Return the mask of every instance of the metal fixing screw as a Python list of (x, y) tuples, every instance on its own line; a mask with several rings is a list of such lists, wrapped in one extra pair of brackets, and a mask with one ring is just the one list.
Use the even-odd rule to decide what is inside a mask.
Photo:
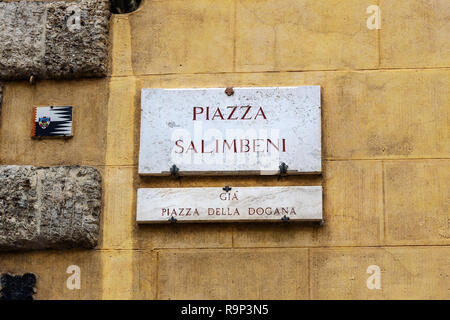
[(172, 216), (169, 220), (169, 221), (171, 224), (175, 224), (177, 221), (177, 219)]
[(171, 176), (177, 176), (179, 172), (179, 168), (174, 164), (170, 169)]
[(225, 93), (229, 96), (233, 95), (234, 93), (234, 89), (231, 87), (227, 87), (225, 91)]

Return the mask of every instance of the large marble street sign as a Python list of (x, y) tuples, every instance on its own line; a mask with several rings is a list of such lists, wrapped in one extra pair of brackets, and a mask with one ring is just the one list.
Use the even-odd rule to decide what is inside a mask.
[(321, 94), (319, 86), (294, 87), (234, 88), (234, 95), (227, 95), (224, 88), (206, 89), (142, 89), (142, 98), (139, 173), (143, 175), (159, 175), (170, 174), (170, 168), (175, 165), (181, 174), (278, 174), (281, 162), (288, 166), (288, 174), (313, 173), (321, 173)]
[(236, 187), (229, 190), (221, 188), (154, 188), (138, 189), (137, 223), (192, 222), (235, 222), (268, 221), (278, 222), (287, 220), (292, 221), (322, 221), (322, 186), (297, 186), (295, 187)]

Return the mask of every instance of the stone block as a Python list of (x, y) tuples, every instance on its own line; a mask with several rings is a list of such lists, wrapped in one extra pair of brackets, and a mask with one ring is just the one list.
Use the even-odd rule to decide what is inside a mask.
[(382, 0), (378, 2), (381, 8), (382, 22), (380, 33), (380, 68), (429, 68), (450, 67), (450, 43), (449, 39), (450, 29), (450, 1), (446, 0), (432, 0), (424, 1), (420, 0), (398, 1)]
[(89, 167), (52, 167), (48, 168), (27, 166), (1, 166), (0, 171), (0, 250), (5, 251), (54, 248), (94, 248), (98, 241), (102, 191), (101, 176), (97, 169)]
[(386, 194), (385, 198), (386, 228), (386, 239), (389, 245), (450, 245), (450, 160), (442, 159), (433, 160), (387, 161), (384, 166), (385, 170), (384, 190)]
[(158, 280), (158, 299), (305, 299), (309, 298), (308, 257), (308, 249), (272, 249), (216, 250), (186, 250), (180, 251), (164, 250), (159, 253)]
[(43, 79), (89, 77), (99, 77), (106, 76), (108, 67), (109, 27), (109, 0), (81, 0), (77, 2), (58, 1), (54, 2), (12, 2), (0, 3), (0, 20), (2, 24), (0, 31), (0, 79), (7, 80), (29, 79), (31, 75), (38, 79)]
[(374, 2), (367, 0), (349, 0), (345, 1), (333, 0), (322, 1), (306, 0), (248, 0), (236, 2), (236, 9), (235, 70), (239, 72), (273, 71), (314, 70), (358, 69), (376, 68), (378, 64), (378, 49), (377, 32), (370, 30), (366, 27), (366, 8)]
[[(363, 300), (374, 299), (449, 299), (450, 286), (449, 277), (449, 259), (450, 247), (426, 247), (410, 246), (408, 247), (386, 247), (324, 248), (310, 249), (310, 275), (311, 299), (359, 299)], [(379, 279), (379, 289), (367, 285), (373, 275)], [(378, 276), (373, 271), (369, 272), (372, 265), (380, 268)]]
[(158, 286), (157, 273), (157, 253), (152, 251), (138, 250), (102, 250), (102, 268), (103, 272), (102, 281), (103, 300), (125, 300), (134, 299), (138, 300), (142, 299), (151, 300), (156, 299), (156, 294)]

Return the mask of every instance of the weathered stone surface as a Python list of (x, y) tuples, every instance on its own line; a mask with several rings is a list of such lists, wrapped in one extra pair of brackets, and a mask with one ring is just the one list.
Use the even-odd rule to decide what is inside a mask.
[(3, 86), (1, 82), (0, 85), (0, 118), (1, 116), (2, 111), (3, 91)]
[(45, 23), (45, 4), (37, 2), (14, 2), (12, 3), (0, 3), (0, 21), (2, 21), (0, 28), (0, 79), (9, 79), (30, 77), (31, 74), (36, 74), (41, 72), (45, 48), (42, 43), (42, 39)]
[(12, 2), (0, 3), (0, 44), (0, 79), (7, 80), (27, 79), (32, 75), (39, 79), (90, 77), (101, 77), (106, 75), (108, 63), (109, 6), (109, 0), (81, 0), (77, 2), (66, 2), (62, 1), (54, 2)]
[(101, 209), (101, 199), (102, 193), (101, 176), (97, 169), (89, 167), (67, 166), (45, 168), (28, 166), (0, 166), (0, 250), (42, 249), (51, 248), (91, 248), (97, 245), (99, 233), (99, 221)]

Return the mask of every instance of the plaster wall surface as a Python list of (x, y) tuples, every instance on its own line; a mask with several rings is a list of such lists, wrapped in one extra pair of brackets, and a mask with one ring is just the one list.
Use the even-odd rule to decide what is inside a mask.
[[(102, 173), (104, 199), (100, 243), (95, 250), (0, 253), (0, 272), (35, 272), (38, 276), (36, 299), (102, 298), (115, 299), (191, 299), (385, 299), (450, 299), (450, 47), (450, 9), (448, 0), (373, 1), (369, 0), (328, 1), (298, 0), (148, 1), (135, 13), (113, 16), (111, 20), (111, 72), (106, 79), (66, 81), (38, 81), (34, 87), (25, 82), (5, 82), (0, 133), (0, 164), (66, 165), (87, 164), (95, 166)], [(322, 91), (323, 176), (289, 176), (282, 179), (266, 176), (186, 177), (177, 180), (163, 177), (140, 177), (137, 172), (140, 122), (140, 92), (142, 88), (182, 88), (264, 86), (321, 85)], [(136, 225), (136, 196), (138, 187), (221, 187), (226, 186), (276, 186), (323, 185), (325, 226), (321, 227), (305, 224), (244, 224)], [(74, 138), (68, 141), (50, 140), (35, 142), (29, 138), (32, 107), (36, 104), (64, 102), (74, 104)], [(81, 290), (66, 289), (66, 267), (77, 264), (81, 269)], [(366, 9), (375, 3), (382, 9), (381, 30), (368, 30)], [(366, 283), (370, 265), (380, 266), (382, 288), (370, 290)]]

